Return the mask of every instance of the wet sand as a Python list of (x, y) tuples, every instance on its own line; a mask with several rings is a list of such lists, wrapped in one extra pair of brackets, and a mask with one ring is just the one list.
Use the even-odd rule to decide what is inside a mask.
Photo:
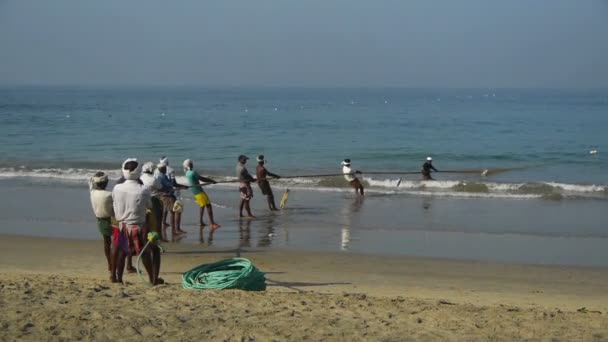
[[(377, 196), (370, 193), (360, 200), (351, 193), (320, 192), (292, 189), (286, 211), (269, 213), (265, 199), (257, 189), (252, 206), (258, 219), (251, 221), (237, 219), (238, 191), (228, 188), (215, 187), (207, 190), (215, 204), (214, 215), (223, 228), (211, 239), (205, 234), (203, 244), (222, 248), (245, 247), (264, 247), (273, 249), (330, 252), (348, 252), (378, 255), (406, 256), (519, 263), (608, 267), (608, 232), (604, 226), (605, 203), (600, 201), (544, 201), (431, 198), (410, 196)], [(0, 181), (0, 186), (12, 195), (3, 199), (0, 209), (0, 234), (23, 235), (90, 240), (99, 239), (86, 185), (78, 184), (50, 184)], [(191, 232), (179, 241), (184, 244), (201, 244), (198, 228), (198, 212), (190, 193), (184, 192), (185, 206), (182, 229)], [(276, 187), (275, 192), (280, 195), (282, 189)]]
[[(108, 283), (100, 242), (11, 236), (5, 235), (0, 240), (0, 304), (3, 313), (0, 317), (0, 340), (85, 340), (142, 339), (263, 341), (272, 340), (506, 340), (599, 340), (608, 340), (608, 270), (604, 268), (540, 266), (454, 261), (438, 259), (259, 249), (231, 249), (179, 244), (166, 244), (161, 274), (168, 284), (150, 289), (134, 275), (127, 275), (127, 286)], [(237, 291), (189, 291), (181, 289), (180, 273), (198, 265), (238, 255), (251, 259), (256, 266), (267, 273), (268, 290), (260, 293)]]

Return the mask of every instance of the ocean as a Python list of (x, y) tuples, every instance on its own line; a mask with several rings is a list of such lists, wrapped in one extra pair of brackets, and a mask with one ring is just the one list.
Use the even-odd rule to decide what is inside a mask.
[[(192, 158), (199, 173), (221, 180), (233, 180), (236, 160), (241, 153), (253, 158), (248, 167), (254, 171), (256, 154), (265, 154), (270, 171), (286, 176), (340, 173), (343, 158), (351, 158), (354, 168), (361, 171), (368, 195), (361, 204), (342, 177), (290, 178), (272, 182), (278, 197), (285, 188), (291, 189), (290, 210), (278, 215), (271, 226), (295, 225), (303, 238), (287, 243), (273, 232), (270, 246), (492, 260), (568, 264), (605, 265), (605, 252), (584, 251), (608, 246), (605, 210), (608, 200), (608, 151), (608, 90), (466, 89), (329, 88), (258, 88), (126, 87), (122, 88), (4, 87), (0, 89), (0, 182), (6, 190), (0, 212), (0, 233), (49, 235), (48, 230), (26, 222), (55, 222), (64, 228), (77, 223), (90, 226), (84, 238), (96, 238), (87, 196), (86, 179), (97, 170), (105, 170), (117, 179), (122, 161), (128, 157), (154, 162), (166, 155), (179, 174), (182, 160)], [(237, 245), (241, 239), (234, 201), (239, 199), (232, 185), (216, 185), (209, 192), (218, 199), (219, 216), (227, 222), (214, 238), (216, 245)], [(438, 171), (469, 171), (465, 173), (435, 173), (435, 181), (422, 181), (417, 173), (427, 156), (432, 156)], [(61, 203), (53, 212), (66, 212), (51, 220), (47, 209), (28, 205), (33, 195)], [(262, 195), (255, 188), (254, 210), (266, 216)], [(67, 198), (84, 199), (75, 215), (71, 203), (56, 194), (65, 192)], [(453, 243), (478, 240), (474, 247), (445, 248)], [(497, 247), (510, 241), (516, 250), (500, 254)], [(268, 226), (263, 219), (250, 224), (266, 233)], [(436, 244), (420, 244), (421, 235), (438, 239)], [(72, 235), (74, 227), (60, 229), (51, 235)], [(192, 205), (186, 224), (194, 225), (196, 218)], [(534, 248), (550, 253), (544, 258), (533, 253)], [(201, 242), (192, 233), (183, 242)], [(562, 239), (551, 249), (546, 239)], [(353, 227), (354, 231), (342, 232), (344, 226)], [(349, 242), (343, 246), (344, 234)]]

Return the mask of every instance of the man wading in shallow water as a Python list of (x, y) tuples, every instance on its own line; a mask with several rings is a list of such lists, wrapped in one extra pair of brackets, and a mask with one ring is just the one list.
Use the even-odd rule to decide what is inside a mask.
[(345, 178), (349, 183), (355, 190), (356, 194), (363, 196), (364, 194), (364, 190), (363, 186), (360, 181), (355, 174), (360, 174), (360, 171), (353, 171), (351, 167), (351, 159), (344, 159), (341, 164), (343, 166), (342, 171)]
[(249, 173), (245, 165), (249, 158), (243, 154), (238, 157), (238, 162), (236, 168), (236, 176), (238, 177), (239, 183), (240, 198), (241, 198), (239, 209), (239, 217), (244, 217), (242, 212), (244, 207), (246, 210), (249, 218), (255, 218), (251, 211), (250, 205), (250, 201), (253, 196), (253, 192), (251, 187), (251, 183), (256, 181)]
[(163, 279), (159, 278), (160, 264), (160, 250), (156, 244), (150, 244), (146, 250), (142, 252), (147, 240), (148, 229), (146, 225), (146, 215), (148, 207), (152, 209), (151, 192), (140, 182), (141, 168), (136, 159), (126, 159), (122, 166), (122, 171), (125, 181), (115, 186), (112, 193), (114, 211), (120, 228), (115, 233), (112, 254), (112, 269), (111, 282), (121, 282), (124, 269), (125, 257), (133, 247), (136, 255), (142, 253), (141, 258), (148, 274), (150, 283), (156, 285), (164, 283)]
[(266, 169), (264, 155), (258, 155), (257, 160), (258, 164), (256, 168), (256, 172), (257, 182), (262, 194), (267, 196), (267, 200), (269, 208), (272, 212), (278, 210), (275, 205), (274, 196), (267, 177), (273, 177), (279, 180), (280, 176), (272, 173)]
[(426, 160), (422, 167), (422, 172), (423, 180), (434, 180), (431, 176), (431, 170), (432, 170), (436, 172), (438, 171), (432, 164), (432, 160), (433, 160), (429, 155)]
[(212, 204), (210, 199), (202, 187), (202, 183), (206, 183), (217, 184), (214, 180), (206, 177), (200, 176), (197, 172), (193, 170), (193, 163), (190, 159), (186, 159), (183, 163), (185, 174), (195, 199), (200, 208), (199, 215), (199, 227), (201, 232), (205, 225), (203, 220), (205, 207), (207, 209), (212, 231), (221, 227), (221, 226), (215, 222), (213, 212)]

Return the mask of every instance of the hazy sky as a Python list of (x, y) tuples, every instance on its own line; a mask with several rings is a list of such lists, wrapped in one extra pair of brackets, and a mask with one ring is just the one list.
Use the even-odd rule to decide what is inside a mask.
[(112, 0), (95, 1), (79, 0), (0, 0), (0, 84), (114, 84), (238, 86), (315, 85), (442, 87), (608, 87), (608, 0), (397, 0), (393, 1), (373, 0)]

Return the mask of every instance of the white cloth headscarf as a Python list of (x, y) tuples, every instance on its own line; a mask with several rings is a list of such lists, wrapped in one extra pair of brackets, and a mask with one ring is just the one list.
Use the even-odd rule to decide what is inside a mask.
[(136, 169), (132, 171), (126, 170), (125, 169), (125, 165), (129, 162), (137, 162), (137, 158), (128, 158), (123, 162), (121, 170), (123, 175), (126, 180), (138, 180), (141, 174), (141, 166), (138, 162), (138, 165)]

